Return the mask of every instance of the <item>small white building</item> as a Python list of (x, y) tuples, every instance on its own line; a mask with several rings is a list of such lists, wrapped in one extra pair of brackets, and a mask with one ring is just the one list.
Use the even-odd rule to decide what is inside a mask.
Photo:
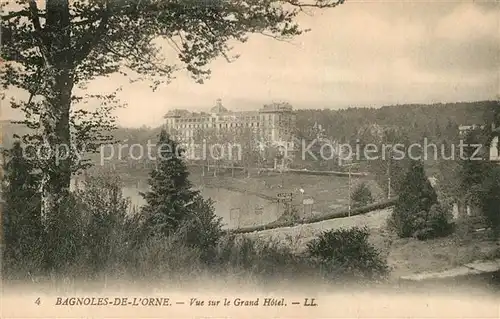
[(499, 148), (499, 136), (495, 136), (491, 142), (490, 145), (489, 160), (492, 161), (500, 161)]

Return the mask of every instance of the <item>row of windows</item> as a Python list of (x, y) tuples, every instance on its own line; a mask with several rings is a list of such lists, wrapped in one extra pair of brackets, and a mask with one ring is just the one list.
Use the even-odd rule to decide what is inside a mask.
[[(176, 129), (189, 128), (210, 128), (215, 127), (222, 128), (243, 127), (255, 127), (266, 126), (265, 123), (256, 122), (248, 123), (236, 123), (232, 122), (234, 123), (229, 123), (207, 124), (184, 124), (172, 125), (172, 127)], [(290, 123), (281, 123), (284, 125)]]
[[(201, 117), (197, 118), (191, 118), (171, 119), (171, 120), (176, 123), (188, 123), (211, 122), (215, 122), (217, 118), (213, 117)], [(252, 121), (259, 120), (259, 116), (236, 116), (236, 119), (239, 120)], [(261, 121), (265, 121), (267, 119), (270, 123), (272, 120), (272, 114), (263, 114), (260, 118)], [(223, 116), (218, 118), (220, 119), (218, 120), (225, 121), (230, 121), (235, 119), (235, 117), (233, 116)], [(279, 122), (282, 118), (283, 117), (281, 115), (276, 115), (276, 118)], [(284, 118), (291, 118), (285, 116)]]
[[(206, 124), (208, 123), (200, 124), (181, 124), (173, 125), (173, 127), (178, 128), (202, 128), (217, 127), (221, 128), (226, 127), (226, 128), (233, 127), (257, 127), (264, 126), (268, 126), (272, 125), (272, 122), (267, 123), (263, 122), (239, 123), (231, 122), (233, 123), (214, 123)], [(293, 122), (289, 121), (285, 122), (283, 121), (279, 123), (275, 123), (279, 126), (277, 127), (282, 127), (291, 126)]]
[(180, 123), (189, 123), (206, 122), (215, 122), (216, 120), (216, 118), (182, 118), (180, 119), (172, 119), (173, 122)]

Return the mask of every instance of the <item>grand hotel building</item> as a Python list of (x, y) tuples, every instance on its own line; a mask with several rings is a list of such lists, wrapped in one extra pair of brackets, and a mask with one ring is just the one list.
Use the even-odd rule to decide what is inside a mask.
[(296, 115), (291, 105), (284, 103), (277, 103), (265, 105), (260, 109), (256, 111), (244, 111), (236, 112), (226, 109), (222, 104), (220, 98), (214, 107), (211, 108), (209, 113), (202, 112), (198, 113), (178, 109), (170, 111), (165, 115), (165, 127), (167, 131), (185, 143), (190, 143), (194, 141), (198, 131), (214, 131), (219, 133), (224, 132), (234, 133), (234, 137), (240, 131), (246, 130), (252, 132), (255, 139), (270, 145), (286, 145), (290, 151), (294, 149), (293, 139), (296, 122)]

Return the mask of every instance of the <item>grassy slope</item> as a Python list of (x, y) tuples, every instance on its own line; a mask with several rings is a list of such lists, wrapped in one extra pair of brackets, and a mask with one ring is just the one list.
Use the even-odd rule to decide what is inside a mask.
[(495, 242), (489, 241), (485, 235), (478, 234), (465, 239), (455, 235), (449, 237), (425, 241), (420, 241), (413, 239), (400, 239), (386, 230), (386, 221), (391, 212), (389, 208), (358, 216), (329, 220), (316, 223), (245, 234), (245, 236), (279, 242), (280, 244), (292, 246), (296, 252), (304, 252), (308, 242), (323, 231), (332, 229), (347, 228), (355, 226), (367, 226), (371, 232), (371, 241), (388, 260), (394, 278), (415, 273), (431, 271), (440, 271), (453, 268), (480, 259), (488, 259), (497, 256), (498, 246)]

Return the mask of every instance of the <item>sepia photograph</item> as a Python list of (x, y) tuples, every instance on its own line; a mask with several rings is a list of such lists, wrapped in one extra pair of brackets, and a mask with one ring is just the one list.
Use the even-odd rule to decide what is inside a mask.
[(3, 0), (0, 36), (0, 203), (1, 225), (0, 318), (500, 318), (500, 1), (491, 0)]

